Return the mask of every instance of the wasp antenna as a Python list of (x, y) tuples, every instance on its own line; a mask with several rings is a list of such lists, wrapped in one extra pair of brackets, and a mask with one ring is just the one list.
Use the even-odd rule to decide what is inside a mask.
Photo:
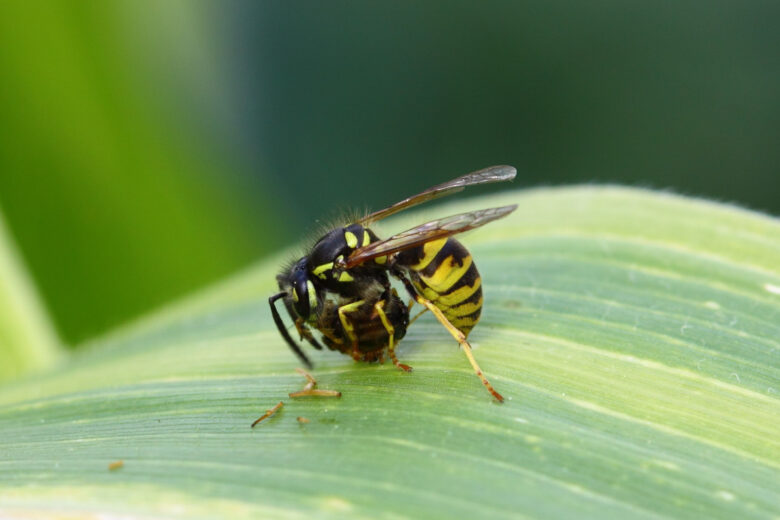
[(288, 295), (283, 291), (269, 297), (269, 303), (274, 321), (280, 333), (293, 351), (309, 369), (313, 369), (313, 365), (308, 358), (289, 334), (275, 305), (275, 301)]

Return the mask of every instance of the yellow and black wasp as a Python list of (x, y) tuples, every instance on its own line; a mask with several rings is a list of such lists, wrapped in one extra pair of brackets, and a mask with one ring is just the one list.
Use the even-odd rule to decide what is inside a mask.
[[(451, 236), (481, 226), (507, 215), (516, 209), (516, 204), (459, 214), (426, 223), (383, 240), (367, 227), (371, 223), (418, 204), (459, 191), (470, 185), (512, 180), (516, 174), (515, 168), (508, 166), (493, 166), (433, 187), (382, 210), (370, 214), (345, 227), (334, 229), (320, 238), (307, 254), (285, 268), (277, 277), (280, 292), (269, 298), (272, 315), (281, 335), (302, 361), (310, 368), (311, 363), (300, 347), (290, 336), (275, 306), (276, 300), (282, 300), (301, 338), (319, 350), (322, 346), (309, 327), (319, 331), (327, 348), (351, 355), (357, 361), (383, 360), (386, 351), (395, 366), (410, 372), (411, 367), (399, 362), (394, 347), (406, 333), (411, 307), (417, 302), (433, 313), (460, 344), (479, 378), (496, 400), (503, 401), (479, 368), (466, 338), (480, 318), (483, 300), (480, 275), (467, 249)], [(389, 281), (391, 276), (401, 281), (412, 298), (408, 305), (403, 302)]]

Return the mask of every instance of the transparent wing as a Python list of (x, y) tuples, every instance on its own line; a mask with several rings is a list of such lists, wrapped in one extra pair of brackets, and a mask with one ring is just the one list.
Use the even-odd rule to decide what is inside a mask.
[(355, 250), (344, 262), (344, 267), (351, 268), (377, 257), (391, 254), (418, 246), (428, 242), (477, 228), (507, 215), (516, 209), (518, 205), (510, 205), (459, 214), (429, 222), (395, 235), (385, 240), (381, 240)]
[(460, 191), (466, 186), (512, 180), (516, 175), (516, 169), (510, 166), (500, 165), (490, 167), (470, 173), (430, 188), (418, 194), (405, 199), (389, 207), (371, 214), (357, 221), (357, 223), (364, 224), (379, 220), (405, 209), (434, 199)]

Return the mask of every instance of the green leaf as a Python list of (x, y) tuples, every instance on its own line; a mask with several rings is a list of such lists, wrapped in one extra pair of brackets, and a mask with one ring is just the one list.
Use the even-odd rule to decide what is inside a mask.
[[(11, 515), (112, 513), (176, 517), (373, 518), (396, 517), (643, 518), (768, 518), (780, 516), (780, 414), (778, 353), (780, 349), (780, 223), (771, 218), (732, 207), (665, 194), (610, 186), (513, 192), (412, 213), (383, 228), (402, 229), (431, 216), (517, 202), (518, 212), (464, 237), (482, 272), (486, 298), (483, 320), (470, 336), (482, 368), (507, 401), (494, 404), (447, 333), (428, 315), (415, 322), (399, 348), (399, 357), (416, 369), (407, 375), (387, 365), (365, 365), (333, 352), (314, 353), (320, 388), (341, 390), (342, 399), (287, 399), (287, 393), (301, 388), (303, 381), (293, 370), (296, 360), (275, 332), (266, 303), (281, 256), (202, 295), (98, 341), (62, 370), (2, 388), (0, 399), (0, 508)], [(249, 423), (281, 399), (286, 406), (252, 430)], [(108, 463), (123, 459), (123, 467), (109, 472)]]
[(0, 211), (0, 361), (0, 381), (14, 379), (29, 371), (39, 370), (53, 364), (61, 353), (61, 348), (53, 327), (49, 320), (42, 303), (23, 265), (19, 254), (6, 227), (3, 215)]

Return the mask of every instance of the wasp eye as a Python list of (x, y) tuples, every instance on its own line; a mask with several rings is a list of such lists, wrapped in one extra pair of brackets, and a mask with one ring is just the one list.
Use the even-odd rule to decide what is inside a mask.
[(306, 286), (296, 281), (293, 284), (293, 301), (297, 304), (305, 303), (307, 299), (306, 290)]
[(294, 308), (299, 317), (304, 319), (308, 319), (312, 311), (316, 308), (317, 302), (315, 289), (312, 283), (305, 276), (301, 276), (293, 281), (291, 293)]

